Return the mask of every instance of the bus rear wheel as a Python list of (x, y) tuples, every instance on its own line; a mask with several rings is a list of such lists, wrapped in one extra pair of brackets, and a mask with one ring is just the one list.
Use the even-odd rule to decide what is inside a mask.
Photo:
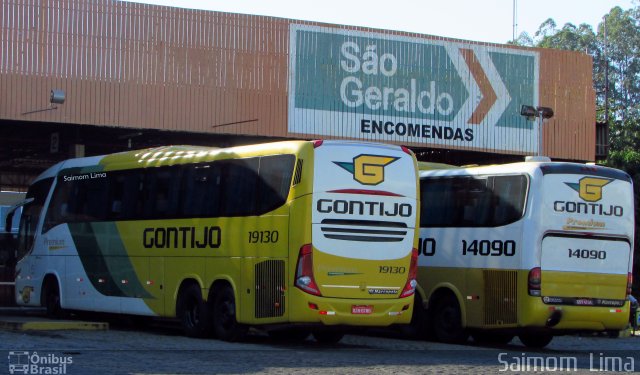
[(344, 333), (339, 331), (314, 331), (312, 334), (316, 341), (322, 344), (336, 344), (344, 337)]
[(462, 317), (460, 307), (456, 298), (452, 295), (445, 295), (437, 301), (433, 313), (433, 328), (436, 339), (441, 342), (448, 343), (463, 343), (468, 339), (468, 334), (462, 324)]
[(202, 299), (200, 286), (196, 284), (190, 284), (181, 291), (178, 300), (179, 317), (185, 334), (189, 337), (197, 337), (199, 338), (208, 336), (211, 332), (211, 319), (209, 309), (207, 305)]
[(236, 313), (236, 307), (234, 293), (232, 288), (228, 286), (223, 286), (215, 295), (213, 310), (213, 326), (215, 334), (219, 339), (230, 342), (242, 340), (247, 332), (247, 327), (244, 325), (237, 322)]
[(271, 330), (267, 332), (270, 338), (276, 341), (283, 342), (302, 342), (306, 340), (310, 333), (308, 330), (301, 328), (283, 328), (285, 329)]
[(535, 348), (543, 348), (551, 342), (553, 338), (553, 334), (533, 334), (525, 333), (527, 334), (522, 334), (518, 336), (520, 340), (526, 347)]
[(512, 341), (515, 335), (511, 334), (503, 333), (488, 331), (480, 331), (474, 332), (472, 334), (474, 341), (480, 344), (499, 345), (505, 345)]

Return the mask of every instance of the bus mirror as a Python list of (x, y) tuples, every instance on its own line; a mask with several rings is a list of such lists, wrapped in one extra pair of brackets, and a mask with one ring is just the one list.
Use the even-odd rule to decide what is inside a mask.
[(11, 229), (13, 218), (13, 213), (15, 212), (11, 211), (13, 212), (8, 213), (6, 217), (4, 228), (4, 232), (6, 233), (10, 233), (12, 228)]
[(8, 212), (6, 218), (4, 225), (4, 232), (9, 233), (13, 232), (12, 231), (12, 224), (15, 213), (18, 209), (19, 208), (24, 206), (34, 201), (34, 198), (29, 198), (11, 207)]

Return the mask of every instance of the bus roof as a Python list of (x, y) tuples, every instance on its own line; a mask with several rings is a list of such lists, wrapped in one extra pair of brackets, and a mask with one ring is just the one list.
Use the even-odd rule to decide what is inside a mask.
[[(69, 159), (59, 162), (45, 171), (36, 178), (34, 182), (44, 178), (56, 176), (61, 170), (69, 168), (78, 168), (101, 167), (106, 171), (111, 170), (130, 169), (144, 167), (155, 167), (218, 160), (258, 156), (276, 153), (287, 153), (298, 154), (303, 147), (312, 147), (314, 141), (294, 140), (236, 146), (224, 148), (186, 145), (173, 145), (127, 151), (111, 154), (88, 157)], [(332, 145), (367, 144), (373, 147), (382, 148), (392, 148), (399, 149), (400, 146), (377, 143), (368, 143), (353, 141), (332, 140), (323, 142), (319, 144)]]
[(580, 174), (593, 175), (627, 181), (631, 183), (631, 178), (626, 172), (616, 169), (604, 166), (566, 162), (531, 161), (523, 162), (482, 166), (456, 167), (445, 169), (420, 170), (420, 177), (433, 177), (454, 176), (473, 175), (496, 174), (508, 174), (525, 173), (531, 175), (538, 171), (544, 175), (551, 174)]

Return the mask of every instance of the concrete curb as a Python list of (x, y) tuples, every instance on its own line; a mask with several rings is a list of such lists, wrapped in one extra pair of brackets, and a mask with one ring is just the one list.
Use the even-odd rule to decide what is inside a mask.
[(39, 331), (62, 330), (91, 330), (96, 331), (109, 329), (109, 324), (105, 322), (92, 322), (82, 321), (62, 320), (58, 321), (54, 320), (38, 319), (31, 318), (27, 319), (13, 318), (4, 317), (0, 319), (0, 330), (19, 331)]

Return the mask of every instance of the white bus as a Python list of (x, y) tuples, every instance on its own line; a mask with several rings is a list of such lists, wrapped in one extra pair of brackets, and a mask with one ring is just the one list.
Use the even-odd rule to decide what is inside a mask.
[(581, 331), (620, 331), (628, 323), (634, 234), (634, 207), (632, 181), (629, 175), (619, 170), (598, 166), (545, 160), (480, 167), (420, 170), (421, 212), (417, 306), (422, 305), (425, 309), (416, 309), (414, 323), (432, 332), (440, 342), (462, 342), (471, 334), (475, 340), (506, 344), (517, 334), (526, 347), (544, 347), (557, 335)]
[(417, 165), (410, 150), (396, 146), (339, 141), (287, 141), (222, 149), (184, 146), (164, 147), (63, 161), (44, 172), (30, 187), (21, 220), (17, 247), (21, 258), (16, 267), (16, 302), (21, 305), (45, 306), (51, 316), (65, 309), (180, 318), (187, 336), (203, 336), (213, 332), (218, 338), (231, 341), (241, 338), (249, 325), (271, 327), (303, 324), (319, 341), (332, 342), (342, 338), (342, 331), (327, 329), (346, 325), (383, 326), (411, 321), (417, 262)]

